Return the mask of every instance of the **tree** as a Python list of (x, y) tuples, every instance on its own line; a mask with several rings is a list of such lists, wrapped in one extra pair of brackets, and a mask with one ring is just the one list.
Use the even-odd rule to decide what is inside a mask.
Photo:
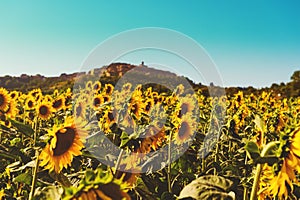
[(299, 82), (300, 80), (300, 71), (298, 70), (299, 71), (295, 71), (291, 77), (291, 80), (294, 82)]

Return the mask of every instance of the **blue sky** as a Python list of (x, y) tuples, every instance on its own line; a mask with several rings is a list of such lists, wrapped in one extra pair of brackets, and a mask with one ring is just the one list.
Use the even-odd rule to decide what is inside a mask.
[(82, 63), (93, 48), (111, 36), (130, 29), (146, 27), (161, 27), (176, 30), (194, 39), (205, 49), (217, 65), (225, 86), (246, 86), (251, 85), (257, 87), (269, 86), (274, 82), (288, 82), (293, 71), (300, 69), (300, 1), (261, 1), (257, 0), (251, 1), (186, 1), (115, 1), (109, 4), (105, 1), (67, 1), (32, 1), (0, 0), (0, 75), (40, 74), (50, 76), (79, 71)]

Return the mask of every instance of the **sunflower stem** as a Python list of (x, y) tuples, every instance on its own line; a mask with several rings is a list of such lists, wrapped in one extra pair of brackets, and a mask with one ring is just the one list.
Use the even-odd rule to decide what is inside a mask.
[(171, 193), (172, 193), (171, 182), (171, 147), (172, 135), (172, 131), (170, 134), (169, 144), (168, 153), (168, 169), (167, 174), (168, 188), (168, 192)]
[(37, 181), (37, 175), (39, 164), (39, 152), (40, 151), (36, 150), (36, 161), (34, 171), (32, 182), (31, 189), (29, 196), (29, 200), (32, 200), (34, 195), (36, 183)]
[[(244, 200), (248, 200), (248, 189), (245, 185), (244, 188), (243, 198)], [(247, 162), (247, 154), (245, 157), (245, 162), (244, 162), (246, 166)], [(245, 172), (245, 176), (246, 174), (248, 172)]]
[[(38, 149), (35, 150), (36, 160), (35, 167), (34, 169), (32, 181), (31, 190), (29, 196), (29, 200), (32, 200), (34, 195), (35, 189), (37, 178), (37, 173), (39, 165), (39, 153)], [(36, 117), (35, 120), (35, 124), (34, 139), (34, 143), (33, 144), (35, 148), (37, 135), (38, 123), (38, 117)]]
[(124, 150), (122, 148), (121, 150), (118, 157), (115, 167), (115, 176), (117, 173), (117, 171), (120, 165), (122, 157), (123, 157)]
[[(250, 197), (250, 200), (256, 200), (257, 198), (258, 187), (263, 164), (257, 164), (256, 174), (255, 175), (253, 184)], [(260, 156), (263, 157), (270, 152), (270, 150), (274, 149), (279, 143), (278, 141), (274, 141), (267, 144), (263, 149)]]

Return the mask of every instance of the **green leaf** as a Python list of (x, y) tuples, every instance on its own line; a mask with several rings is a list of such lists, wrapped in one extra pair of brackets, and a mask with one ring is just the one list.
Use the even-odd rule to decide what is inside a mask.
[(245, 148), (246, 150), (250, 155), (250, 156), (252, 159), (256, 159), (256, 158), (260, 157), (260, 152), (259, 148), (255, 142), (251, 141), (250, 141), (246, 144)]
[(17, 130), (29, 137), (32, 135), (33, 135), (34, 131), (30, 126), (24, 124), (19, 122), (12, 119), (9, 119), (9, 120), (14, 127), (18, 129)]
[(130, 139), (127, 133), (123, 132), (122, 133), (122, 134), (120, 138), (121, 138), (121, 143), (120, 147), (122, 148), (123, 147), (128, 143)]
[(18, 182), (28, 184), (26, 185), (30, 185), (32, 181), (32, 175), (28, 173), (23, 173), (19, 175), (13, 179), (14, 182)]

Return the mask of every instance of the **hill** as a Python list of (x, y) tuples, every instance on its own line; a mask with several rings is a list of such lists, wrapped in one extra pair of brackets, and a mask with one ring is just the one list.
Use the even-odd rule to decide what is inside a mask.
[[(72, 88), (75, 82), (81, 79), (88, 79), (92, 77), (101, 77), (101, 83), (110, 83), (115, 85), (120, 78), (129, 71), (137, 67), (138, 67), (136, 74), (137, 79), (146, 79), (150, 78), (157, 80), (162, 83), (168, 84), (167, 82), (179, 80), (179, 78), (185, 78), (195, 90), (201, 89), (204, 95), (208, 95), (208, 87), (200, 83), (196, 84), (191, 80), (185, 77), (180, 77), (173, 73), (148, 67), (142, 64), (140, 65), (134, 65), (126, 63), (112, 63), (112, 64), (86, 72), (80, 72), (69, 74), (64, 73), (57, 77), (46, 77), (40, 74), (32, 75), (23, 74), (19, 77), (7, 76), (0, 77), (0, 87), (4, 87), (9, 90), (17, 90), (23, 92), (27, 92), (36, 88), (41, 88), (46, 93), (52, 93), (55, 89), (62, 90), (68, 88)], [(259, 89), (252, 87), (233, 87), (225, 88), (227, 95), (233, 95), (238, 91), (242, 91), (246, 94), (252, 94), (250, 93), (258, 94), (264, 91), (271, 92), (282, 97), (295, 97), (300, 95), (300, 71), (295, 71), (291, 78), (291, 82), (287, 83), (275, 83), (268, 87)], [(157, 90), (165, 90), (167, 89), (157, 84), (151, 84)], [(217, 87), (211, 83), (209, 87)]]

